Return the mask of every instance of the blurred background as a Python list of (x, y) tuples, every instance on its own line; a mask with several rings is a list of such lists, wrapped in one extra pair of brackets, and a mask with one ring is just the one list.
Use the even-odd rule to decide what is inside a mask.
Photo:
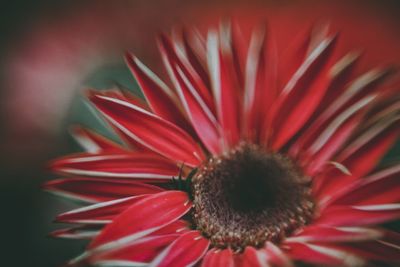
[[(400, 63), (400, 2), (396, 0), (340, 1), (284, 0), (266, 1), (179, 1), (175, 0), (165, 1), (86, 1), (14, 0), (2, 1), (0, 11), (0, 150), (1, 266), (57, 266), (82, 251), (85, 242), (52, 239), (46, 236), (52, 230), (58, 228), (52, 222), (56, 214), (76, 206), (42, 191), (39, 186), (44, 182), (55, 177), (46, 171), (46, 162), (50, 159), (79, 149), (68, 134), (68, 126), (77, 123), (91, 127), (113, 139), (113, 134), (88, 106), (82, 96), (82, 89), (92, 87), (102, 89), (120, 85), (137, 93), (137, 87), (123, 61), (123, 53), (127, 50), (132, 51), (146, 63), (162, 74), (155, 41), (156, 34), (161, 31), (168, 31), (176, 25), (197, 26), (204, 29), (207, 25), (214, 25), (218, 18), (236, 18), (244, 24), (268, 20), (278, 37), (278, 45), (284, 46), (291, 37), (311, 23), (329, 21), (342, 34), (342, 49), (353, 48), (362, 48), (368, 56), (367, 66), (380, 62), (396, 64)], [(399, 148), (394, 148), (388, 156), (388, 160), (399, 159)]]

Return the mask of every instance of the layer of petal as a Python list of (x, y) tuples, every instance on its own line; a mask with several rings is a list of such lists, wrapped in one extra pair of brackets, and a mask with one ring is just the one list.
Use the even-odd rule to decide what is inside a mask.
[(89, 98), (114, 126), (131, 138), (152, 150), (180, 163), (185, 163), (191, 166), (195, 166), (201, 163), (204, 157), (203, 153), (198, 145), (189, 134), (177, 126), (163, 119), (140, 108), (125, 101), (94, 94)]
[(206, 238), (202, 237), (198, 231), (191, 231), (182, 235), (163, 251), (150, 263), (149, 267), (161, 267), (174, 266), (179, 267), (192, 266), (201, 259), (206, 252), (209, 246), (210, 242)]

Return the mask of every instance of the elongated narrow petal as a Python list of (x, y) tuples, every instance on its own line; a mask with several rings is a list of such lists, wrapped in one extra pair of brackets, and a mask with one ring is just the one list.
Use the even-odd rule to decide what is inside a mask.
[(121, 153), (115, 154), (111, 153), (97, 154), (96, 155), (83, 153), (69, 156), (55, 160), (50, 164), (50, 168), (59, 173), (84, 176), (122, 178), (127, 178), (152, 179), (159, 180), (161, 179), (170, 180), (172, 176), (176, 176), (179, 172), (179, 168), (175, 163), (156, 154), (150, 153), (141, 153)]
[(345, 109), (351, 106), (351, 104), (359, 100), (363, 97), (373, 94), (375, 94), (377, 89), (381, 88), (380, 85), (382, 85), (393, 72), (391, 69), (386, 69), (376, 68), (369, 71), (361, 75), (352, 81), (346, 88), (343, 93), (339, 95), (327, 106), (322, 114), (321, 114), (319, 119), (323, 121), (328, 119), (341, 110)]
[(165, 190), (160, 187), (139, 182), (123, 179), (107, 179), (83, 178), (77, 177), (79, 178), (74, 178), (53, 180), (45, 184), (44, 188), (52, 193), (70, 198), (94, 203), (106, 201), (138, 195), (158, 193)]
[(152, 150), (181, 163), (185, 163), (192, 166), (198, 165), (204, 157), (202, 151), (192, 138), (184, 131), (175, 125), (157, 116), (127, 102), (102, 96), (92, 95), (91, 100), (113, 125), (119, 129), (131, 138)]
[(307, 152), (312, 158), (305, 170), (306, 173), (310, 175), (315, 175), (326, 162), (329, 161), (338, 150), (348, 139), (356, 127), (360, 124), (362, 116), (363, 116), (366, 108), (375, 98), (375, 96), (371, 96), (360, 100), (335, 118), (316, 139), (309, 148)]
[(162, 235), (177, 234), (181, 234), (191, 230), (188, 222), (184, 220), (178, 220), (169, 224), (150, 234), (151, 235)]
[(341, 152), (337, 159), (341, 162), (341, 165), (345, 166), (349, 172), (347, 174), (335, 169), (331, 169), (328, 174), (322, 177), (315, 189), (317, 197), (323, 205), (326, 205), (333, 201), (347, 192), (351, 188), (347, 185), (354, 183), (357, 179), (366, 175), (375, 168), (378, 163), (388, 150), (395, 142), (399, 134), (397, 124), (391, 124), (395, 122), (393, 119), (391, 123), (390, 121), (385, 125), (381, 125), (378, 129), (374, 127), (366, 131), (363, 135), (356, 139), (347, 146), (345, 150)]
[(213, 249), (209, 250), (202, 261), (201, 267), (211, 267), (215, 266), (228, 267), (234, 267), (235, 265), (232, 250), (229, 248), (221, 250), (217, 249)]
[(178, 219), (186, 213), (190, 209), (191, 205), (186, 193), (179, 191), (168, 191), (161, 193), (150, 195), (141, 199), (132, 205), (117, 217), (113, 219), (113, 222), (105, 227), (101, 234), (97, 236), (89, 246), (90, 249), (96, 249), (101, 250), (110, 248), (121, 245), (121, 243), (127, 243), (140, 238), (155, 231), (156, 231)]
[(114, 218), (132, 205), (145, 197), (145, 195), (132, 197), (103, 202), (80, 208), (58, 215), (56, 219), (58, 222), (71, 223), (94, 224), (106, 224), (111, 222)]
[(263, 250), (266, 254), (269, 261), (273, 266), (284, 267), (292, 267), (294, 266), (288, 255), (280, 248), (271, 242), (267, 240), (265, 248)]
[(209, 92), (201, 94), (201, 92), (207, 89), (198, 89), (204, 87), (203, 83), (196, 84), (195, 79), (185, 67), (173, 50), (170, 42), (165, 36), (161, 40), (161, 50), (164, 54), (165, 61), (183, 106), (189, 118), (199, 137), (210, 152), (216, 154), (221, 151), (221, 146), (218, 123), (209, 104), (207, 104), (206, 97), (203, 95), (209, 95)]
[(384, 232), (379, 230), (375, 229), (360, 227), (333, 227), (317, 225), (310, 225), (303, 229), (300, 233), (295, 236), (287, 238), (284, 242), (349, 242), (359, 242), (361, 241), (378, 239), (384, 235)]
[(117, 248), (93, 255), (87, 260), (90, 264), (104, 266), (120, 266), (115, 263), (125, 263), (121, 266), (147, 266), (159, 253), (180, 236), (179, 234), (170, 234), (168, 235), (159, 235), (144, 237), (122, 246)]
[(286, 84), (304, 62), (307, 58), (316, 48), (328, 35), (330, 33), (329, 24), (324, 23), (320, 24), (310, 25), (306, 27), (302, 27), (299, 32), (292, 40), (285, 49), (280, 60), (280, 76), (282, 76), (282, 81)]
[(270, 267), (274, 266), (279, 267), (294, 267), (288, 256), (278, 247), (269, 242), (268, 241), (264, 248), (258, 249), (248, 246), (245, 250), (242, 256), (242, 260), (240, 266), (243, 267)]
[(193, 67), (196, 72), (200, 77), (207, 88), (211, 88), (210, 84), (210, 80), (207, 72), (205, 66), (204, 68), (205, 62), (205, 58), (203, 58), (196, 53), (193, 42), (195, 37), (192, 35), (189, 36), (189, 34), (187, 31), (183, 30), (182, 34), (182, 38), (185, 51), (189, 62)]
[(390, 244), (393, 245), (394, 247), (398, 246), (397, 247), (400, 251), (400, 233), (393, 231), (385, 229), (385, 233), (384, 237), (380, 239), (382, 241), (388, 244), (389, 246)]
[(90, 257), (83, 260), (93, 265), (110, 266), (114, 267), (116, 263), (118, 265), (120, 263), (124, 266), (140, 266), (142, 265), (147, 266), (158, 254), (179, 237), (183, 234), (189, 231), (188, 224), (184, 221), (178, 220), (142, 238), (123, 244), (112, 249), (93, 253)]
[(232, 55), (233, 61), (235, 68), (239, 86), (240, 91), (243, 91), (245, 82), (244, 74), (245, 70), (246, 58), (248, 50), (248, 45), (247, 40), (244, 36), (241, 28), (237, 21), (234, 18), (231, 22), (231, 34), (232, 44), (231, 42), (232, 50)]
[(381, 118), (379, 122), (367, 129), (354, 140), (338, 155), (337, 160), (345, 164), (354, 176), (361, 177), (369, 173), (378, 163), (384, 155), (393, 145), (400, 134), (400, 128), (398, 123), (400, 119), (400, 116), (389, 116)]
[(101, 226), (97, 225), (85, 225), (76, 227), (57, 230), (50, 233), (51, 238), (52, 237), (60, 238), (73, 239), (91, 239), (97, 235), (98, 235), (101, 229)]
[(361, 256), (369, 259), (378, 261), (383, 262), (390, 262), (400, 264), (400, 234), (389, 230), (385, 230), (385, 234), (384, 237), (372, 241), (359, 243), (347, 248), (351, 251), (353, 251)]
[(228, 53), (221, 48), (219, 51), (219, 73), (220, 83), (219, 81), (220, 88), (214, 91), (220, 95), (216, 95), (217, 104), (217, 108), (219, 116), (219, 120), (224, 135), (224, 139), (227, 146), (231, 148), (235, 146), (239, 142), (240, 136), (240, 119), (241, 108), (239, 100), (238, 91), (238, 86), (232, 78), (234, 75), (234, 70), (232, 64), (232, 59)]
[(186, 119), (179, 108), (178, 108), (176, 96), (170, 88), (164, 83), (150, 70), (132, 54), (127, 53), (125, 57), (127, 63), (140, 86), (141, 89), (146, 99), (154, 113), (188, 131), (192, 130)]
[[(107, 97), (116, 99), (127, 102), (149, 112), (150, 112), (150, 109), (144, 101), (136, 96), (130, 93), (125, 90), (123, 91), (116, 89), (104, 90), (98, 91), (89, 89), (86, 93), (88, 96), (95, 95)], [(145, 146), (130, 137), (113, 124), (110, 124), (111, 127), (119, 137), (124, 144), (128, 150), (141, 151), (149, 151), (149, 149)], [(103, 119), (102, 117), (98, 119)]]
[(220, 36), (218, 37), (217, 33), (210, 32), (208, 38), (208, 52), (209, 50), (208, 61), (209, 69), (211, 73), (211, 77), (212, 87), (217, 108), (218, 119), (220, 123), (225, 145), (227, 148), (236, 145), (240, 138), (239, 121), (241, 108), (239, 105), (238, 82), (235, 78), (236, 75), (233, 63), (231, 45), (231, 36), (230, 27), (222, 27)]
[(91, 95), (92, 94), (96, 94), (101, 95), (106, 97), (115, 98), (124, 101), (126, 101), (147, 111), (150, 111), (150, 109), (146, 102), (141, 98), (129, 92), (127, 89), (114, 88), (112, 89), (102, 90), (100, 91), (92, 89), (88, 90), (87, 94)]
[(268, 263), (267, 258), (264, 251), (262, 252), (259, 251), (253, 247), (249, 246), (247, 246), (244, 251), (242, 257), (239, 267), (269, 267), (272, 266)]
[(199, 136), (203, 143), (211, 153), (218, 154), (221, 150), (221, 143), (219, 131), (219, 126), (217, 120), (208, 108), (204, 104), (180, 68), (176, 64), (174, 70), (176, 74), (176, 79), (178, 86), (178, 92), (191, 121)]
[(333, 96), (328, 96), (332, 99), (326, 103), (321, 103), (321, 108), (316, 112), (310, 125), (307, 129), (295, 142), (292, 146), (291, 151), (291, 155), (298, 153), (303, 150), (305, 150), (312, 145), (312, 144), (325, 129), (329, 127), (329, 124), (342, 114), (344, 114), (345, 110), (350, 110), (350, 107), (356, 102), (360, 101), (361, 99), (369, 97), (376, 94), (373, 89), (379, 88), (379, 86), (383, 81), (386, 76), (386, 71), (371, 70), (352, 81), (342, 92), (338, 91), (336, 87), (331, 87), (331, 89)]
[[(347, 85), (353, 78), (354, 70), (361, 57), (361, 53), (357, 51), (351, 51), (342, 57), (333, 65), (329, 71), (329, 75), (331, 78), (331, 82), (327, 91), (318, 108), (313, 116), (315, 119), (320, 117), (326, 110), (328, 106), (332, 105), (333, 102), (347, 89)], [(325, 116), (328, 114), (324, 114)]]
[(244, 108), (245, 132), (246, 136), (252, 141), (266, 143), (271, 130), (271, 119), (270, 108), (275, 99), (277, 94), (276, 81), (276, 69), (275, 54), (271, 47), (271, 37), (266, 31), (255, 31), (253, 34), (248, 52), (246, 67), (245, 78)]
[[(388, 235), (392, 235), (375, 240), (367, 241), (363, 242), (349, 243), (344, 243), (336, 245), (330, 245), (331, 248), (336, 249), (342, 250), (362, 258), (366, 260), (375, 262), (380, 265), (380, 263), (388, 263), (388, 266), (397, 266), (400, 262), (400, 246), (398, 233), (392, 233)], [(391, 263), (395, 265), (391, 265)]]
[(293, 259), (302, 261), (314, 264), (321, 265), (339, 266), (348, 267), (362, 266), (366, 263), (362, 258), (350, 253), (345, 249), (341, 250), (335, 247), (332, 247), (321, 244), (294, 243), (290, 243), (288, 253)]
[(210, 91), (203, 82), (199, 75), (192, 66), (188, 64), (190, 62), (185, 58), (183, 57), (183, 53), (181, 53), (175, 49), (170, 39), (165, 35), (160, 35), (159, 39), (159, 43), (160, 51), (164, 61), (164, 63), (169, 74), (176, 87), (179, 85), (176, 82), (176, 74), (174, 70), (173, 71), (175, 65), (179, 67), (184, 75), (193, 87), (199, 97), (208, 109), (214, 113), (215, 109), (214, 103)]
[(400, 166), (397, 165), (383, 170), (368, 177), (358, 180), (344, 189), (342, 195), (339, 191), (338, 195), (332, 204), (347, 205), (373, 205), (393, 203), (398, 203), (400, 200), (400, 190), (399, 186), (400, 180)]
[(331, 81), (324, 97), (306, 125), (307, 129), (290, 145), (289, 154), (295, 158), (309, 145), (324, 128), (328, 123), (328, 117), (323, 115), (326, 110), (326, 107), (331, 105), (332, 102), (344, 91), (349, 80), (355, 64), (358, 58), (358, 53), (353, 52), (346, 55), (334, 64), (330, 70), (329, 75), (331, 77)]
[(175, 241), (163, 251), (150, 263), (149, 267), (159, 267), (174, 266), (178, 267), (193, 266), (196, 262), (200, 260), (206, 252), (209, 246), (209, 241), (203, 237), (201, 235), (198, 231), (191, 231), (184, 234)]
[(356, 226), (376, 224), (382, 223), (396, 219), (400, 218), (400, 204), (387, 204), (383, 205), (371, 205), (349, 206), (331, 206), (324, 210), (320, 218), (318, 218), (316, 222), (322, 225), (337, 226)]
[(399, 244), (394, 244), (380, 240), (375, 240), (377, 241), (364, 242), (352, 244), (352, 246), (344, 246), (344, 249), (360, 256), (366, 259), (379, 262), (390, 262), (394, 264), (393, 266), (397, 266), (400, 262), (400, 248)]
[(120, 151), (124, 149), (118, 144), (88, 129), (78, 126), (76, 126), (71, 128), (70, 132), (73, 137), (87, 152), (92, 153), (96, 153), (104, 151)]
[(335, 43), (335, 38), (331, 37), (323, 40), (307, 58), (284, 88), (274, 112), (277, 113), (273, 123), (274, 131), (274, 136), (272, 148), (276, 150), (280, 148), (303, 126), (314, 111), (328, 88), (330, 78), (327, 73), (330, 66), (329, 60), (332, 49)]

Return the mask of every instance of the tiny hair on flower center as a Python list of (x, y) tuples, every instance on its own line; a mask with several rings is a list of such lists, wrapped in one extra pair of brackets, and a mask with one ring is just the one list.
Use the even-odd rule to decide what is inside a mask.
[(212, 245), (219, 248), (229, 247), (235, 250), (242, 250), (247, 246), (262, 247), (266, 241), (277, 243), (288, 234), (308, 223), (313, 214), (314, 205), (310, 195), (310, 189), (307, 177), (303, 175), (292, 161), (280, 154), (268, 152), (253, 144), (242, 143), (229, 152), (219, 156), (212, 157), (199, 168), (192, 181), (191, 187), (194, 209), (192, 215), (195, 227), (211, 240)]

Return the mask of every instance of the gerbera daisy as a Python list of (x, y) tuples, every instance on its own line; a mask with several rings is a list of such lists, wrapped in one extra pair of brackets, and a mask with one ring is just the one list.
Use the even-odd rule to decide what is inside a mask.
[(87, 91), (88, 98), (120, 136), (124, 146), (82, 127), (75, 127), (71, 133), (87, 151), (58, 159), (51, 163), (52, 171), (69, 177), (48, 182), (45, 188), (61, 196), (93, 204), (58, 215), (57, 222), (79, 224), (75, 227), (52, 232), (55, 237), (92, 239), (85, 252), (67, 264), (74, 266), (90, 265), (111, 266), (268, 266), (293, 266), (298, 263), (340, 266), (360, 266), (374, 262), (395, 262), (400, 260), (400, 235), (385, 228), (382, 224), (400, 217), (399, 164), (377, 169), (377, 164), (398, 137), (400, 104), (397, 90), (385, 81), (392, 73), (391, 69), (380, 66), (358, 75), (355, 70), (361, 54), (355, 52), (339, 55), (334, 51), (338, 37), (324, 27), (312, 30), (295, 42), (278, 59), (273, 38), (264, 30), (256, 29), (248, 39), (237, 26), (223, 25), (217, 30), (209, 30), (206, 37), (194, 31), (159, 36), (159, 45), (163, 61), (171, 82), (170, 87), (132, 54), (126, 53), (126, 61), (141, 89), (146, 101), (121, 90)]

